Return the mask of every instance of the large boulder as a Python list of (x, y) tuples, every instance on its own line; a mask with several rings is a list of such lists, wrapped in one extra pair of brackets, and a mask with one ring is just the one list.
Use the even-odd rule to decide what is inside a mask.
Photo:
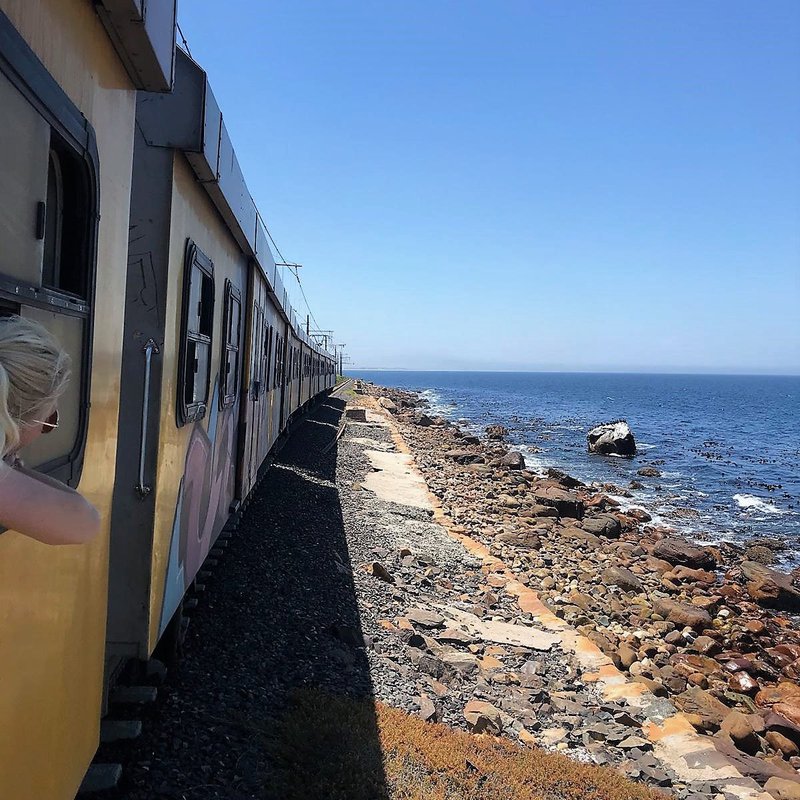
[(787, 611), (800, 611), (800, 592), (794, 585), (790, 575), (773, 570), (755, 561), (744, 561), (741, 565), (741, 572), (747, 580), (747, 591), (751, 598), (756, 602), (766, 607)]
[(678, 708), (690, 717), (690, 721), (696, 728), (707, 731), (716, 731), (730, 711), (727, 707), (711, 694), (697, 687), (691, 687), (684, 692), (674, 697), (673, 702)]
[(577, 495), (568, 491), (552, 486), (548, 486), (536, 491), (534, 495), (535, 502), (540, 505), (550, 506), (556, 508), (560, 516), (578, 519), (582, 519), (584, 512), (584, 503), (579, 499)]
[(601, 535), (610, 538), (615, 538), (619, 536), (621, 532), (621, 525), (618, 519), (614, 516), (610, 514), (603, 514), (593, 517), (584, 519), (582, 526), (584, 530), (595, 535)]
[(630, 457), (636, 455), (636, 446), (634, 437), (628, 425), (623, 419), (616, 422), (599, 425), (591, 430), (587, 435), (588, 448), (589, 452), (604, 455), (614, 455)]
[(501, 467), (514, 470), (519, 469), (524, 469), (525, 465), (525, 460), (523, 454), (517, 451), (510, 451), (499, 459), (498, 464)]
[(653, 548), (652, 553), (655, 557), (674, 565), (684, 565), (696, 569), (714, 569), (716, 565), (716, 560), (714, 556), (708, 549), (695, 546), (684, 540), (676, 537), (667, 537), (658, 542)]
[(484, 458), (481, 454), (467, 450), (461, 450), (456, 449), (445, 452), (445, 456), (457, 463), (464, 464), (484, 463)]

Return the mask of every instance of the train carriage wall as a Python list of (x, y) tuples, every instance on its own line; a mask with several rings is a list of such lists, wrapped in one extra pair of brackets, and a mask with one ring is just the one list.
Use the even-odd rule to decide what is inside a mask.
[[(24, 455), (29, 462), (74, 485), (100, 510), (104, 525), (101, 534), (87, 546), (50, 548), (9, 530), (0, 537), (0, 785), (2, 796), (19, 800), (61, 800), (74, 795), (97, 745), (103, 680), (109, 527), (120, 392), (122, 317), (116, 310), (124, 290), (136, 85), (120, 56), (126, 34), (124, 22), (115, 48), (93, 4), (84, 0), (1, 0), (0, 7), (0, 89), (4, 116), (0, 142), (0, 235), (4, 244), (0, 270), (2, 311), (37, 318), (57, 334), (74, 355), (74, 378), (64, 402), (68, 423)], [(46, 239), (33, 230), (36, 204), (58, 229), (58, 242), (49, 253)], [(85, 224), (86, 237), (68, 254), (63, 251)], [(162, 84), (171, 80), (171, 51), (161, 72)], [(74, 200), (79, 193), (87, 220), (76, 219)], [(167, 36), (172, 37), (169, 10), (162, 2), (152, 5), (166, 11)], [(27, 164), (31, 171), (14, 185), (14, 176)], [(146, 46), (140, 67), (147, 72)], [(149, 75), (157, 86), (157, 69)]]

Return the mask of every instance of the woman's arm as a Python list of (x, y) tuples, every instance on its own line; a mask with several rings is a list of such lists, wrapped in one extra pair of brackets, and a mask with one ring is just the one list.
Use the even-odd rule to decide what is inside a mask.
[(96, 535), (100, 526), (100, 518), (96, 509), (84, 498), (69, 487), (44, 475), (20, 466), (12, 469), (6, 462), (0, 462), (0, 524), (44, 543), (51, 544), (80, 544), (88, 541)]

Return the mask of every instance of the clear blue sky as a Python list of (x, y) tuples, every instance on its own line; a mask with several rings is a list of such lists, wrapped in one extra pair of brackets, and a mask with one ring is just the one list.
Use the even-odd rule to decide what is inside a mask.
[(800, 372), (800, 1), (582, 1), (443, 0), (282, 2), (181, 0), (178, 18), (193, 55), (207, 69), (252, 193), (286, 259), (304, 264), (301, 274), (314, 317), (347, 345), (355, 366), (431, 369), (572, 369)]

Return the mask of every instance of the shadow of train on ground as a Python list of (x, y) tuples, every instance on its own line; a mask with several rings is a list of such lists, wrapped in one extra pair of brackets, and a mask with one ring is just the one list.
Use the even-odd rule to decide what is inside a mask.
[[(208, 583), (191, 623), (182, 660), (168, 676), (157, 703), (144, 713), (144, 732), (137, 741), (101, 747), (98, 761), (120, 760), (125, 768), (122, 783), (109, 797), (130, 800), (212, 800), (345, 798), (379, 800), (387, 797), (368, 665), (336, 484), (337, 447), (322, 451), (335, 438), (345, 401), (329, 398), (298, 424), (267, 475)], [(338, 700), (342, 695), (366, 701), (354, 704)]]

